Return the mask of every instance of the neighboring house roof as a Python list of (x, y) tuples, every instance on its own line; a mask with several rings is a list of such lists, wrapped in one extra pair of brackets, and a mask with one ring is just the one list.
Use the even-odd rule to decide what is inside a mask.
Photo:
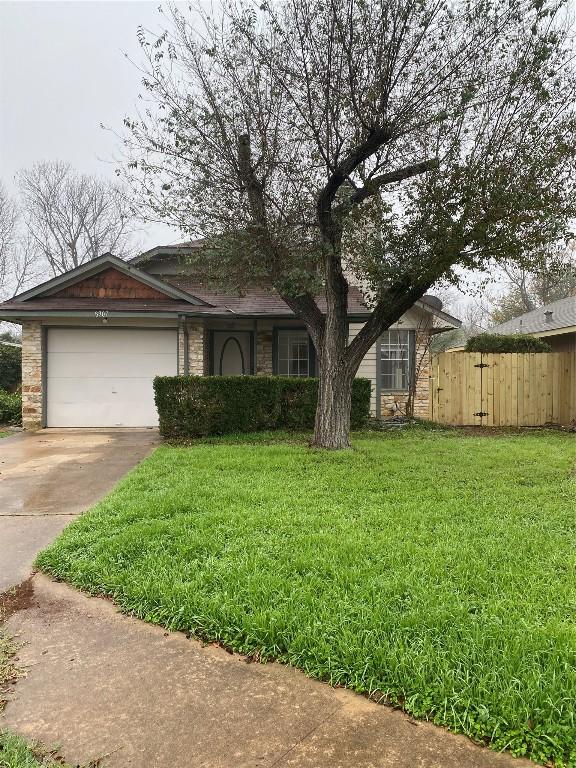
[(500, 334), (512, 334), (516, 333), (527, 334), (543, 334), (576, 331), (576, 296), (571, 296), (544, 306), (492, 327), (489, 332)]

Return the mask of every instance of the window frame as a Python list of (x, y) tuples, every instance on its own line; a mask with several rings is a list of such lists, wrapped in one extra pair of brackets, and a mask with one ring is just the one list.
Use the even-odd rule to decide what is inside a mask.
[[(381, 334), (378, 340), (377, 349), (377, 380), (379, 391), (388, 394), (408, 394), (413, 386), (414, 380), (416, 346), (415, 341), (416, 333), (414, 329), (400, 328), (389, 328)], [(391, 332), (408, 333), (408, 360), (407, 383), (406, 388), (389, 388), (384, 385), (383, 374), (383, 365), (382, 352), (386, 345), (383, 337)]]
[[(272, 355), (272, 363), (273, 375), (285, 378), (314, 378), (316, 375), (316, 354), (313, 342), (305, 326), (273, 326), (273, 332)], [(279, 374), (279, 334), (283, 332), (289, 332), (306, 333), (308, 340), (308, 376), (295, 376), (288, 374)]]

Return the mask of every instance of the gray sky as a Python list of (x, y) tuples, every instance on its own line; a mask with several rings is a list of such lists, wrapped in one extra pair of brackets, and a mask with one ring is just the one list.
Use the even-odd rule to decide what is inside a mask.
[[(158, 11), (159, 2), (118, 0), (114, 1), (26, 2), (0, 0), (0, 177), (10, 191), (14, 191), (13, 178), (16, 171), (40, 160), (64, 160), (82, 172), (94, 173), (114, 178), (114, 157), (118, 155), (118, 139), (100, 127), (101, 123), (121, 131), (124, 115), (133, 115), (140, 84), (138, 70), (125, 58), (124, 52), (138, 62), (140, 53), (135, 33), (139, 24), (152, 30), (161, 27), (162, 16)], [(140, 238), (143, 249), (181, 239), (178, 233), (163, 225), (144, 225)]]
[[(139, 25), (155, 31), (161, 29), (163, 18), (157, 9), (162, 3), (157, 0), (102, 0), (38, 1), (0, 0), (0, 177), (9, 191), (14, 192), (13, 178), (16, 171), (40, 160), (64, 160), (82, 172), (94, 173), (114, 178), (115, 158), (119, 155), (118, 139), (112, 133), (101, 128), (101, 123), (121, 132), (123, 117), (134, 114), (140, 90), (140, 76), (135, 66), (125, 58), (125, 53), (136, 62), (141, 58), (135, 32)], [(159, 244), (168, 244), (182, 239), (179, 233), (160, 224), (144, 224), (138, 239), (143, 251)]]

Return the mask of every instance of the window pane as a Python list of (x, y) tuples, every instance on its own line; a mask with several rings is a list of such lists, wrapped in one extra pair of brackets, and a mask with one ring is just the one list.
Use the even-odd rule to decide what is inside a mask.
[(309, 338), (307, 332), (303, 331), (297, 331), (283, 330), (278, 332), (278, 336), (277, 355), (278, 355), (277, 366), (278, 375), (283, 376), (299, 376), (306, 377), (310, 375), (309, 366)]
[(408, 391), (410, 384), (410, 362), (412, 351), (412, 335), (410, 331), (400, 330), (391, 330), (384, 333), (381, 338), (381, 385), (383, 390), (394, 391)]

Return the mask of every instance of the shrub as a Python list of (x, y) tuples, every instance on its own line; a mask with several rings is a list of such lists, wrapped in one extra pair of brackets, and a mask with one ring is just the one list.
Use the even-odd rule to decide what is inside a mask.
[(550, 345), (541, 339), (528, 335), (521, 334), (503, 335), (486, 333), (471, 337), (466, 344), (466, 351), (470, 352), (493, 353), (542, 353), (551, 351)]
[[(155, 400), (159, 416), (161, 434), (166, 437), (196, 437), (241, 432), (281, 429), (296, 430), (313, 428), (316, 408), (318, 384), (318, 379), (253, 376), (222, 377), (218, 376), (193, 377), (157, 377), (154, 382)], [(355, 379), (353, 384), (351, 422), (352, 428), (357, 429), (365, 425), (369, 414), (371, 383), (368, 379)]]
[(0, 424), (4, 425), (6, 424), (17, 425), (21, 424), (21, 413), (22, 401), (20, 393), (10, 393), (0, 389)]
[(14, 390), (21, 382), (21, 348), (10, 346), (0, 343), (0, 390)]

